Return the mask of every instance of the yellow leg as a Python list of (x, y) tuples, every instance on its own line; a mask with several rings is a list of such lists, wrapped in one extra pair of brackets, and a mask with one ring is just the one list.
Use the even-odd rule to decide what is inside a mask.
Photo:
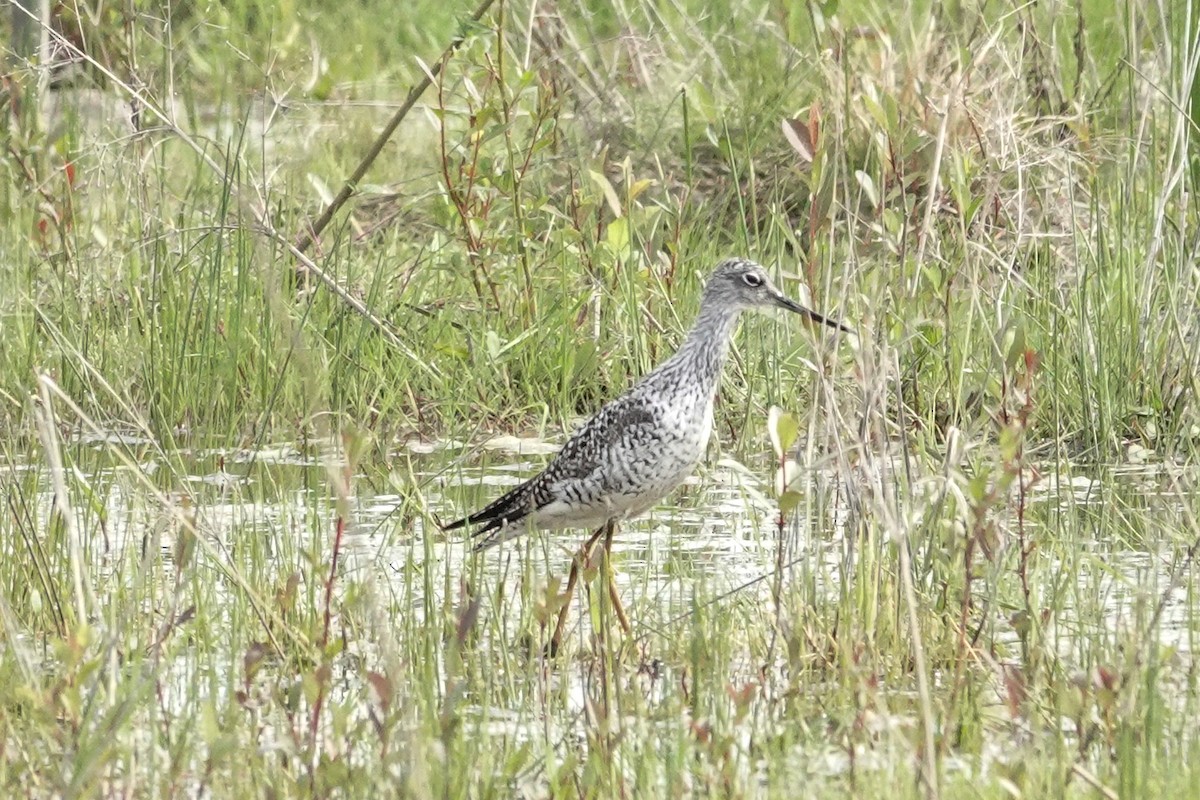
[(611, 566), (611, 555), (613, 538), (615, 531), (615, 524), (610, 524), (606, 529), (604, 544), (604, 571), (610, 597), (616, 616), (626, 636), (631, 635), (631, 626), (620, 599), (614, 573)]
[[(600, 537), (615, 526), (610, 522), (595, 531), (572, 560), (566, 588), (562, 597), (562, 604), (551, 641), (549, 650), (552, 657), (559, 651), (570, 609), (570, 602), (577, 584), (581, 567), (589, 561), (593, 550)], [(606, 535), (606, 542), (611, 542), (611, 531)]]

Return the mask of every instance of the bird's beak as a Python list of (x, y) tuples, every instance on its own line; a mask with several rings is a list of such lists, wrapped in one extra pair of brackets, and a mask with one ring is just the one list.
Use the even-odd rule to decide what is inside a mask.
[(813, 321), (847, 333), (854, 333), (854, 331), (841, 322), (822, 315), (798, 303), (780, 292), (776, 291), (772, 296), (777, 306), (802, 315)]

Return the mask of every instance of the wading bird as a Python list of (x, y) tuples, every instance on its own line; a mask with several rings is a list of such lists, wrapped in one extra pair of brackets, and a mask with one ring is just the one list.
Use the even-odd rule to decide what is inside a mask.
[[(718, 265), (705, 285), (698, 317), (677, 352), (604, 407), (574, 433), (542, 472), (516, 487), (477, 512), (443, 527), (446, 531), (475, 525), (476, 550), (489, 548), (528, 531), (573, 528), (595, 529), (572, 564), (560, 612), (550, 645), (552, 653), (558, 650), (581, 565), (587, 562), (601, 536), (607, 558), (618, 522), (643, 514), (677, 487), (691, 472), (704, 455), (712, 428), (714, 400), (723, 366), (742, 311), (784, 308), (821, 324), (850, 333), (850, 329), (791, 300), (772, 284), (763, 266), (746, 259), (728, 259)], [(610, 576), (608, 586), (617, 616), (627, 635), (631, 628)]]

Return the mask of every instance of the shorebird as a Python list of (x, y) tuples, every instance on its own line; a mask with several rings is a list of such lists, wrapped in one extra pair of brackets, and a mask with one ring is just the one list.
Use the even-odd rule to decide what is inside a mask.
[[(487, 549), (529, 531), (572, 528), (595, 529), (573, 561), (550, 648), (558, 650), (581, 565), (587, 562), (601, 536), (607, 560), (618, 523), (644, 514), (680, 484), (704, 456), (713, 424), (713, 405), (723, 366), (742, 311), (782, 308), (829, 327), (850, 333), (851, 329), (792, 300), (773, 285), (764, 267), (750, 260), (735, 258), (720, 262), (706, 282), (697, 319), (677, 352), (608, 404), (574, 433), (543, 471), (472, 514), (442, 527), (444, 531), (479, 525), (470, 536), (477, 540), (475, 550)], [(628, 636), (631, 629), (610, 574), (607, 585), (620, 623)]]

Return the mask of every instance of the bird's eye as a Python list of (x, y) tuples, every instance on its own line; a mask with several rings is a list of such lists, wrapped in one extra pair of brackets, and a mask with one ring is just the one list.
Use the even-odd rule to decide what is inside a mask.
[(745, 284), (751, 287), (758, 287), (762, 285), (763, 281), (762, 277), (756, 273), (748, 272), (743, 275), (742, 277)]

